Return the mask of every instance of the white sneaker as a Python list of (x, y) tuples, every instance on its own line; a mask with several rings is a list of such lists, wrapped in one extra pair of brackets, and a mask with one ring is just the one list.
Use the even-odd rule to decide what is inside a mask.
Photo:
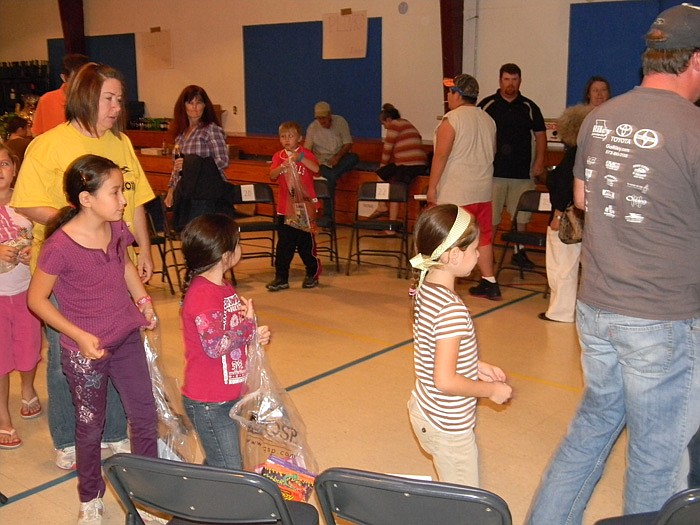
[(76, 468), (76, 453), (75, 446), (71, 446), (61, 449), (56, 449), (56, 460), (55, 462), (58, 467), (65, 470), (72, 470)]
[(137, 509), (138, 512), (142, 520), (146, 523), (155, 523), (167, 525), (170, 521), (156, 516), (146, 511), (141, 509)]
[(105, 443), (106, 447), (103, 448), (109, 448), (113, 454), (122, 453), (131, 453), (130, 441), (128, 438), (117, 442), (113, 442)]
[(93, 525), (100, 525), (102, 522), (102, 516), (104, 512), (104, 506), (102, 498), (98, 497), (90, 501), (80, 504), (80, 510), (79, 514), (78, 525), (90, 524)]

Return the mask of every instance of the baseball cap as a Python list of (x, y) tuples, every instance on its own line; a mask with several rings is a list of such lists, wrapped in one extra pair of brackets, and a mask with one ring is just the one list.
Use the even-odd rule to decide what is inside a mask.
[(443, 80), (443, 86), (453, 88), (462, 96), (468, 98), (477, 98), (479, 93), (479, 86), (477, 80), (469, 74), (461, 74), (451, 79), (447, 78)]
[(331, 108), (328, 103), (324, 101), (319, 101), (321, 102), (316, 103), (314, 107), (314, 117), (325, 117), (331, 114)]
[(660, 50), (683, 49), (691, 49), (700, 48), (700, 7), (687, 3), (672, 7), (660, 13), (651, 26), (645, 37), (647, 48)]

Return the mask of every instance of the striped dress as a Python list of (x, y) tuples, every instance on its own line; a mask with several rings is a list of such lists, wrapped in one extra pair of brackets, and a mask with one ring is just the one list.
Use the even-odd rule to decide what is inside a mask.
[(473, 323), (467, 307), (456, 293), (440, 285), (426, 282), (419, 289), (416, 297), (414, 311), (414, 366), (416, 377), (415, 387), (412, 393), (427, 420), (436, 428), (442, 431), (452, 433), (461, 433), (473, 428), (475, 423), (476, 398), (443, 394), (435, 385), (433, 380), (436, 340), (460, 337), (459, 352), (457, 362), (457, 373), (477, 381), (478, 350)]

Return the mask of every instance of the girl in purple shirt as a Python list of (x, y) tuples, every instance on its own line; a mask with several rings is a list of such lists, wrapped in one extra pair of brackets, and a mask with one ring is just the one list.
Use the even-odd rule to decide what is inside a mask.
[[(122, 219), (126, 203), (123, 193), (123, 176), (118, 166), (108, 159), (94, 155), (84, 155), (75, 160), (64, 173), (64, 188), (69, 204), (47, 225), (46, 236), (28, 292), (28, 306), (43, 320), (61, 333), (61, 364), (70, 386), (76, 417), (76, 451), (79, 495), (81, 503), (78, 523), (100, 523), (104, 507), (102, 502), (105, 486), (101, 473), (100, 445), (105, 419), (107, 384), (110, 379), (120, 395), (130, 425), (132, 450), (134, 454), (157, 457), (156, 411), (140, 328), (155, 328), (155, 313), (135, 266), (127, 259), (126, 248), (135, 240)], [(57, 297), (60, 311), (48, 300), (52, 292)]]

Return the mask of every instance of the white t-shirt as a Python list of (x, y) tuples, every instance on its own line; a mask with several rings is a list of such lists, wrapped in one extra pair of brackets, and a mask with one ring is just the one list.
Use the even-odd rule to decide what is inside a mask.
[[(462, 105), (447, 113), (444, 117), (455, 131), (455, 138), (444, 170), (437, 187), (437, 204), (454, 204), (459, 206), (492, 201), (493, 165), (496, 137), (496, 124), (486, 112), (476, 106)], [(437, 145), (437, 136), (434, 136), (434, 144)]]

